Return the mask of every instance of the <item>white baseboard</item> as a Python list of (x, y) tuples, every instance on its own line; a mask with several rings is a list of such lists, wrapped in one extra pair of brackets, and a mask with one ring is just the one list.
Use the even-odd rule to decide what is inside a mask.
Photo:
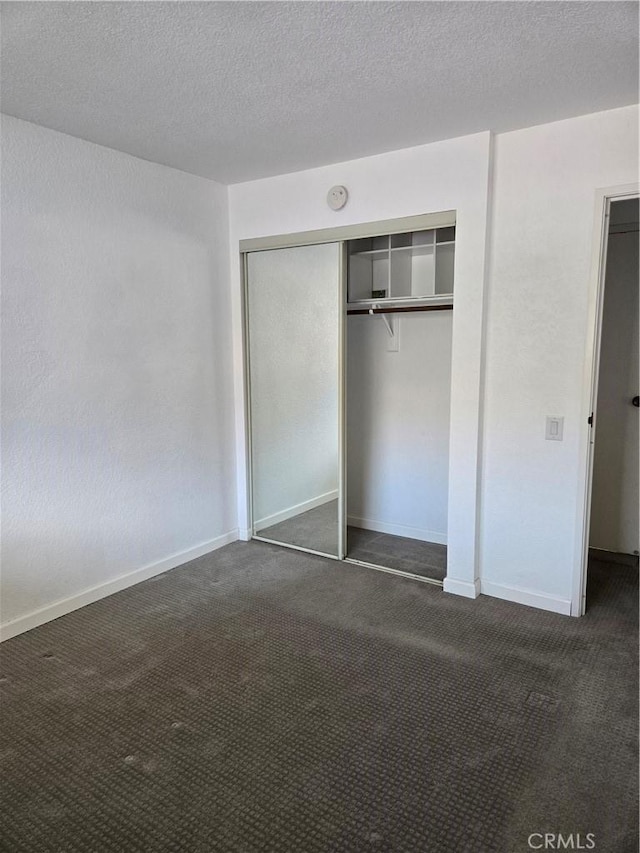
[(433, 543), (447, 545), (447, 535), (439, 532), (398, 524), (385, 522), (369, 519), (360, 518), (355, 516), (348, 516), (347, 521), (348, 525), (371, 531), (389, 534)]
[(256, 531), (269, 527), (327, 503), (338, 499), (338, 490), (331, 491), (295, 505), (256, 521), (255, 526)]
[(67, 614), (110, 595), (184, 564), (233, 542), (238, 540), (238, 530), (233, 530), (228, 533), (190, 549), (170, 556), (162, 560), (117, 577), (112, 580), (96, 585), (77, 594), (45, 606), (28, 614), (6, 622), (0, 625), (0, 641), (3, 641)]
[(482, 580), (480, 590), (482, 594), (564, 615), (571, 615), (571, 600), (552, 596), (517, 587), (513, 587)]
[(443, 588), (444, 592), (453, 594), (473, 599), (477, 598), (480, 593), (480, 580), (476, 578), (474, 581), (464, 581), (451, 578), (445, 577), (443, 584)]
[(248, 528), (240, 528), (238, 534), (238, 539), (241, 541), (250, 541), (252, 537), (251, 536), (251, 530)]

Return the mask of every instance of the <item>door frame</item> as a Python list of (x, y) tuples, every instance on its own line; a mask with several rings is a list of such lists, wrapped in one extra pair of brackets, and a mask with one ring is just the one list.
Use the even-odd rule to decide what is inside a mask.
[(583, 616), (586, 611), (586, 592), (593, 477), (594, 445), (597, 426), (597, 403), (607, 255), (610, 208), (612, 202), (640, 197), (640, 183), (629, 184), (597, 189), (595, 193), (594, 218), (587, 326), (587, 335), (584, 366), (579, 457), (581, 461), (578, 488), (578, 519), (575, 551), (577, 556), (572, 593), (571, 616)]
[[(247, 503), (248, 537), (284, 547), (333, 559), (365, 565), (375, 569), (441, 586), (441, 582), (397, 570), (372, 565), (349, 559), (346, 554), (347, 537), (346, 378), (346, 347), (347, 343), (345, 310), (347, 302), (347, 242), (352, 239), (457, 225), (457, 210), (447, 210), (438, 212), (310, 231), (239, 240), (243, 342), (243, 399), (245, 422), (247, 426), (245, 450), (247, 462)], [(338, 555), (326, 554), (303, 547), (275, 541), (255, 534), (253, 511), (253, 484), (249, 322), (248, 271), (248, 254), (257, 252), (322, 244), (337, 243), (340, 255), (338, 284), (339, 292), (338, 415), (339, 419), (338, 472), (339, 532)]]

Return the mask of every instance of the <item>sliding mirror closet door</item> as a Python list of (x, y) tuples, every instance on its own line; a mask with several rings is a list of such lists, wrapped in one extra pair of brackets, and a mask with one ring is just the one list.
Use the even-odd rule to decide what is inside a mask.
[(251, 429), (251, 478), (253, 533), (255, 537), (342, 558), (342, 537), (338, 497), (340, 486), (340, 375), (342, 326), (341, 307), (341, 244), (333, 243), (247, 253), (246, 260), (246, 299), (248, 316), (250, 421)]

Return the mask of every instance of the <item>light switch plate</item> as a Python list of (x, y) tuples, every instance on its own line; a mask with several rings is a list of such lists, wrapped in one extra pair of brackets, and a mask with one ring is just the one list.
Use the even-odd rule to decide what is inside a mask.
[(546, 440), (559, 441), (563, 441), (563, 436), (564, 416), (546, 416), (545, 438)]

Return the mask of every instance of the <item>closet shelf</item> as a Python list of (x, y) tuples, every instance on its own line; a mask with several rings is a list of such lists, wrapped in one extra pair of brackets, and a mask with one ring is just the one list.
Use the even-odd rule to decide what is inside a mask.
[(352, 252), (352, 255), (364, 256), (373, 257), (377, 256), (380, 257), (387, 257), (389, 250), (385, 248), (383, 249), (376, 249), (360, 250), (356, 252)]
[(398, 300), (410, 300), (418, 306), (424, 300), (453, 298), (455, 253), (455, 225), (446, 227), (357, 239), (348, 242), (348, 274), (347, 278), (348, 302), (372, 304), (382, 300), (386, 303), (392, 303)]
[(422, 244), (420, 245), (391, 247), (389, 251), (391, 254), (400, 253), (409, 254), (409, 255), (418, 257), (427, 254), (433, 254), (434, 248), (434, 244)]

